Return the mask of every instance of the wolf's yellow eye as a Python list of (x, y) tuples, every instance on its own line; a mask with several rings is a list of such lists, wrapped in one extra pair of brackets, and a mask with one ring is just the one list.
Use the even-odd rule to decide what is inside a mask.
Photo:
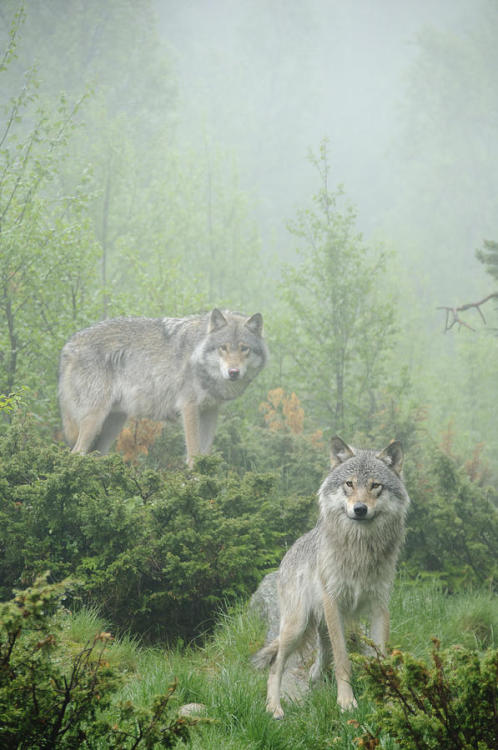
[(381, 484), (376, 482), (372, 482), (371, 487), (371, 489), (377, 489), (381, 487), (382, 486)]
[(250, 350), (250, 347), (243, 345), (241, 345), (240, 348), (241, 353), (247, 354)]
[(351, 487), (349, 488), (353, 488), (354, 484), (353, 481), (349, 480), (345, 482), (346, 486)]

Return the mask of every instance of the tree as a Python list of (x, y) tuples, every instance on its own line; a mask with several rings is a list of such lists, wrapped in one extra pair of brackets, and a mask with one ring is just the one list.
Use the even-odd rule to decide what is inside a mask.
[[(71, 105), (61, 96), (55, 116), (49, 115), (41, 105), (38, 94), (36, 72), (32, 69), (27, 72), (23, 84), (5, 108), (4, 124), (0, 132), (0, 343), (3, 355), (0, 360), (0, 391), (7, 394), (20, 385), (32, 386), (37, 397), (37, 409), (44, 411), (44, 402), (52, 397), (43, 389), (47, 383), (47, 372), (55, 376), (58, 349), (66, 333), (68, 323), (78, 326), (83, 320), (82, 309), (91, 316), (92, 294), (89, 290), (95, 258), (84, 215), (84, 182), (74, 186), (70, 193), (62, 191), (58, 179), (60, 164), (66, 154), (78, 102)], [(24, 19), (23, 13), (19, 12), (14, 19), (0, 69), (0, 75), (4, 77), (15, 56), (18, 35)]]
[(34, 4), (30, 7), (20, 56), (25, 64), (31, 64), (34, 49), (43, 69), (42, 95), (52, 103), (62, 89), (77, 98), (89, 85), (91, 92), (80, 109), (77, 121), (85, 123), (72, 138), (72, 156), (61, 172), (65, 183), (71, 186), (82, 172), (88, 173), (88, 212), (100, 251), (100, 275), (104, 293), (99, 318), (122, 314), (179, 315), (222, 304), (243, 309), (260, 289), (259, 258), (259, 238), (249, 215), (247, 197), (241, 190), (233, 157), (207, 136), (189, 148), (180, 146), (180, 98), (171, 53), (158, 33), (152, 0), (110, 0), (104, 5), (97, 0), (78, 3), (78, 12), (68, 13), (65, 0), (55, 0), (48, 4)]
[(281, 344), (284, 357), (289, 363), (282, 370), (306, 408), (319, 422), (336, 431), (346, 430), (348, 434), (366, 427), (377, 406), (377, 390), (385, 373), (386, 356), (392, 345), (395, 331), (393, 302), (382, 286), (386, 264), (386, 256), (368, 250), (356, 228), (356, 215), (353, 207), (340, 208), (341, 190), (332, 191), (329, 186), (329, 168), (327, 146), (323, 141), (318, 157), (310, 157), (320, 177), (320, 189), (313, 199), (313, 207), (299, 212), (296, 220), (289, 225), (290, 232), (304, 243), (299, 251), (303, 261), (295, 267), (286, 266), (281, 291), (288, 321), (284, 328)]
[(395, 191), (391, 205), (396, 241), (404, 245), (404, 262), (412, 278), (417, 280), (417, 296), (433, 306), (466, 293), (478, 300), (480, 281), (467, 248), (476, 246), (483, 236), (492, 236), (496, 226), (496, 203), (498, 196), (498, 180), (494, 165), (498, 156), (498, 90), (495, 84), (498, 59), (495, 30), (498, 22), (498, 5), (488, 0), (479, 0), (466, 8), (465, 17), (450, 28), (425, 27), (416, 36), (414, 43), (415, 56), (405, 75), (405, 95), (401, 110), (401, 130), (392, 159), (392, 179)]
[[(15, 0), (7, 0), (0, 14), (0, 38), (7, 38), (1, 70), (2, 91), (11, 96), (0, 131), (0, 352), (0, 392), (10, 393), (22, 385), (30, 386), (34, 410), (44, 420), (56, 421), (55, 386), (60, 347), (73, 332), (101, 318), (122, 315), (184, 315), (214, 304), (249, 308), (263, 297), (259, 275), (259, 241), (232, 161), (214, 145), (204, 144), (190, 151), (179, 149), (175, 136), (176, 88), (171, 61), (157, 35), (150, 0), (113, 0), (104, 6), (96, 0), (78, 4), (78, 12), (68, 13), (65, 1), (29, 5), (27, 14), (14, 14)], [(32, 56), (36, 48), (40, 73), (34, 69)], [(1, 24), (10, 18), (12, 26), (9, 36)], [(70, 93), (61, 97), (61, 87)]]
[(498, 242), (484, 240), (484, 248), (476, 250), (476, 257), (485, 267), (488, 274), (492, 276), (498, 282)]

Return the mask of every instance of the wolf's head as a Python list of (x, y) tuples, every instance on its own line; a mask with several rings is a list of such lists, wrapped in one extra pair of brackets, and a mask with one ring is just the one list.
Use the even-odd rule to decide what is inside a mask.
[(216, 349), (221, 376), (232, 381), (242, 380), (251, 369), (260, 369), (266, 358), (262, 342), (263, 320), (259, 312), (247, 318), (226, 312), (224, 314), (216, 308), (210, 314), (208, 330), (211, 343)]
[(268, 355), (268, 351), (263, 338), (263, 318), (259, 312), (249, 317), (216, 308), (208, 315), (207, 334), (194, 353), (194, 358), (198, 366), (212, 379), (240, 385), (235, 391), (233, 395), (251, 381), (265, 365)]
[(331, 471), (320, 488), (319, 494), (321, 513), (327, 515), (332, 511), (343, 515), (353, 523), (368, 523), (383, 515), (405, 516), (409, 503), (409, 498), (402, 480), (403, 451), (399, 441), (392, 442), (381, 452), (352, 449), (340, 437), (334, 437), (331, 442)]

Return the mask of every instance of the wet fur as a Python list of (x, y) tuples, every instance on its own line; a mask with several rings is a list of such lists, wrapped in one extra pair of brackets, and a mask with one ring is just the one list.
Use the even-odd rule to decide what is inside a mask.
[[(316, 527), (296, 541), (284, 557), (279, 569), (278, 584), (280, 612), (280, 635), (256, 654), (252, 662), (258, 667), (271, 666), (268, 681), (267, 708), (277, 718), (284, 716), (280, 701), (280, 683), (287, 658), (309, 638), (317, 639), (319, 652), (310, 674), (311, 680), (316, 682), (333, 657), (339, 704), (343, 710), (353, 709), (356, 704), (351, 685), (351, 665), (346, 651), (345, 630), (348, 623), (364, 615), (371, 619), (371, 638), (384, 650), (389, 633), (388, 603), (399, 552), (404, 539), (405, 518), (409, 500), (401, 478), (402, 454), (399, 444), (394, 443), (380, 454), (368, 451), (354, 451), (337, 437), (332, 443), (332, 470), (319, 489), (320, 516)], [(353, 509), (359, 498), (368, 506), (369, 520), (356, 520)], [(371, 487), (373, 479), (382, 489)], [(352, 490), (348, 484), (356, 484)]]
[[(180, 318), (120, 318), (103, 321), (74, 335), (63, 348), (60, 361), (59, 382), (59, 399), (65, 435), (74, 452), (84, 453), (95, 450), (106, 454), (128, 417), (146, 417), (159, 421), (182, 416), (189, 464), (195, 455), (209, 452), (214, 438), (218, 409), (222, 403), (239, 396), (264, 366), (267, 359), (267, 348), (262, 336), (262, 316), (258, 313), (250, 317), (215, 308), (211, 313)], [(234, 362), (239, 372), (237, 379), (231, 380), (227, 373)], [(249, 352), (241, 352), (241, 341)]]

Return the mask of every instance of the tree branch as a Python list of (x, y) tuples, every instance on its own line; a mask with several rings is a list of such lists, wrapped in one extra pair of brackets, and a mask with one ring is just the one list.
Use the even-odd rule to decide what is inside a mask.
[(478, 312), (485, 326), (486, 324), (486, 319), (480, 307), (492, 298), (498, 299), (498, 292), (494, 292), (477, 302), (464, 304), (457, 307), (443, 306), (439, 306), (437, 309), (446, 311), (446, 315), (444, 333), (448, 331), (455, 325), (466, 327), (470, 330), (474, 331), (476, 330), (460, 317), (460, 313), (475, 308)]

